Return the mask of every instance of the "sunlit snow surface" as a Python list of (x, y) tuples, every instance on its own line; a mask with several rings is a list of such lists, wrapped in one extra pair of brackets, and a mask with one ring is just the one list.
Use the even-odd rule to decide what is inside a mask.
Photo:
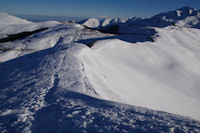
[[(23, 39), (5, 43), (1, 43), (1, 47), (7, 47), (13, 50), (1, 51), (0, 56), (0, 98), (0, 132), (26, 132), (40, 133), (89, 132), (111, 132), (115, 133), (128, 132), (200, 132), (200, 109), (199, 96), (200, 92), (199, 88), (200, 84), (200, 29), (184, 28), (171, 26), (164, 28), (155, 28), (158, 34), (154, 36), (155, 42), (146, 42), (147, 35), (128, 35), (120, 36), (108, 34), (104, 34), (97, 31), (88, 29), (78, 24), (67, 23), (63, 24), (56, 22), (45, 22), (45, 24), (35, 23), (33, 25), (40, 25), (49, 27), (49, 29), (32, 35)], [(22, 25), (23, 28), (15, 27), (21, 32), (26, 29), (30, 22), (28, 22)], [(15, 31), (10, 27), (9, 34)], [(6, 34), (6, 27), (2, 27)], [(16, 19), (14, 16), (8, 19)], [(20, 19), (21, 23), (26, 21)], [(90, 49), (86, 44), (92, 46)], [(134, 41), (138, 43), (129, 43)]]
[(76, 52), (78, 52), (82, 46), (77, 44), (72, 47), (67, 45), (59, 46), (17, 58), (17, 59), (0, 64), (0, 79), (1, 77), (0, 104), (1, 109), (0, 112), (0, 132), (36, 132), (34, 133), (42, 132), (100, 132), (177, 132), (181, 131), (188, 132), (193, 131), (200, 132), (200, 122), (181, 116), (151, 110), (143, 108), (119, 104), (98, 99), (91, 97), (97, 95), (93, 87), (89, 84), (82, 65), (76, 56)]
[(199, 98), (200, 90), (200, 52), (199, 54), (200, 48), (200, 30), (196, 29), (179, 29), (172, 27), (162, 29), (157, 29), (160, 37), (154, 42), (137, 43), (133, 44), (117, 40), (106, 40), (98, 42), (91, 49), (87, 48), (83, 49), (80, 53), (80, 57), (84, 64), (87, 76), (91, 84), (99, 95), (106, 99), (150, 108), (188, 116), (192, 117), (196, 119), (200, 119), (200, 96)]

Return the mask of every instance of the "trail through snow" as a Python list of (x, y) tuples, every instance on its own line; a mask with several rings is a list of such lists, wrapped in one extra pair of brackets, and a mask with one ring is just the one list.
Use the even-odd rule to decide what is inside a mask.
[[(79, 24), (67, 23), (63, 24), (56, 22), (33, 23), (28, 23), (9, 25), (5, 28), (0, 25), (0, 37), (5, 37), (7, 33), (26, 31), (45, 26), (49, 27), (49, 29), (32, 35), (26, 38), (6, 43), (1, 43), (0, 48), (9, 48), (0, 52), (0, 94), (0, 132), (5, 133), (21, 132), (28, 133), (45, 133), (56, 132), (60, 133), (69, 132), (94, 133), (109, 132), (113, 133), (142, 132), (200, 132), (200, 100), (199, 96), (200, 92), (199, 88), (200, 84), (200, 47), (199, 43), (200, 29), (182, 28), (175, 26), (170, 26), (162, 29), (158, 28), (147, 29), (141, 30), (141, 34), (123, 35), (118, 35), (104, 34), (97, 31), (85, 28)], [(149, 34), (156, 36), (148, 36), (142, 32)], [(156, 42), (147, 42), (149, 39)], [(124, 32), (128, 33), (126, 27)], [(137, 43), (128, 43), (130, 42), (139, 42)], [(134, 32), (139, 30), (136, 28)], [(121, 21), (117, 19), (116, 22)]]

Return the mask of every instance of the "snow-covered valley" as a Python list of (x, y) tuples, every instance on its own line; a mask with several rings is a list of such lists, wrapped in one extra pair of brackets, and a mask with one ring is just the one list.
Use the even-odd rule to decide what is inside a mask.
[[(69, 132), (125, 132), (200, 132), (200, 68), (200, 29), (197, 28), (200, 23), (200, 15), (199, 10), (184, 7), (174, 11), (178, 14), (174, 17), (174, 12), (168, 12), (164, 20), (161, 14), (146, 20), (136, 18), (124, 20), (118, 19), (106, 19), (102, 21), (93, 18), (79, 23), (62, 22), (51, 21), (35, 23), (14, 17), (5, 13), (0, 13), (0, 37), (3, 38), (9, 37), (9, 35), (46, 28), (46, 30), (35, 33), (22, 39), (0, 43), (0, 132), (24, 132), (43, 133), (56, 132), (60, 133)], [(107, 28), (118, 25), (120, 34), (114, 34), (102, 33), (102, 28)], [(154, 18), (161, 18), (164, 22), (158, 26), (152, 25)], [(140, 25), (135, 25), (136, 21)], [(179, 19), (175, 18), (185, 16)]]

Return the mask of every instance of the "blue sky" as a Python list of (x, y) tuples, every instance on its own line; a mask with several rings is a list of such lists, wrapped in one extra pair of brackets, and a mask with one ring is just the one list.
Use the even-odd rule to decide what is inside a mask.
[(7, 13), (18, 15), (38, 15), (61, 16), (65, 16), (88, 17), (98, 17), (102, 16), (111, 17), (150, 17), (158, 13), (165, 11), (173, 10), (179, 8), (183, 6), (188, 6), (200, 9), (200, 0), (0, 0), (0, 11), (9, 12)]

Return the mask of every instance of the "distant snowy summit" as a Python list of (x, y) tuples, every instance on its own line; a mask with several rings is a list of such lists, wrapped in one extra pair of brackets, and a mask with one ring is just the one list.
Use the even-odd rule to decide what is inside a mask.
[(15, 24), (24, 24), (31, 23), (31, 22), (24, 19), (19, 18), (14, 16), (12, 16), (6, 13), (2, 12), (0, 12), (0, 25), (4, 25)]
[(193, 28), (200, 28), (200, 10), (193, 8), (187, 7), (183, 7), (181, 8), (176, 10), (158, 14), (150, 18), (137, 18), (135, 17), (130, 19), (126, 19), (112, 18), (114, 19), (107, 18), (103, 19), (91, 18), (82, 21), (78, 24), (82, 24), (82, 25), (90, 28), (99, 29), (102, 31), (109, 33), (124, 33), (128, 34), (137, 33), (141, 33), (143, 34), (149, 32), (149, 27), (153, 27), (162, 28), (170, 26), (188, 27)]
[(61, 23), (58, 22), (56, 21), (51, 21), (39, 22), (37, 23), (33, 22), (20, 18), (13, 16), (7, 13), (1, 12), (0, 13), (0, 39), (3, 38), (7, 37), (9, 35), (15, 34), (23, 32), (27, 32), (37, 30), (43, 28), (48, 28), (53, 27)]
[(159, 21), (165, 23), (169, 25), (173, 23), (175, 25), (183, 27), (189, 27), (200, 28), (200, 10), (193, 8), (187, 7), (183, 7), (174, 11), (170, 11), (165, 13), (161, 13), (152, 17), (151, 20), (153, 20), (153, 22), (157, 21), (158, 23)]
[(121, 34), (122, 33), (143, 33), (147, 32), (150, 27), (162, 28), (170, 26), (186, 27), (191, 28), (200, 28), (200, 11), (196, 9), (187, 7), (183, 7), (181, 8), (176, 10), (163, 13), (161, 13), (150, 18), (147, 18), (143, 19), (139, 18), (135, 19), (135, 18), (127, 20), (126, 23), (122, 24), (119, 25)]
[(83, 24), (81, 25), (91, 28), (100, 28), (110, 26), (116, 24), (123, 23), (127, 21), (127, 19), (117, 18), (105, 18), (101, 19), (97, 18), (90, 18), (79, 22), (79, 24)]

